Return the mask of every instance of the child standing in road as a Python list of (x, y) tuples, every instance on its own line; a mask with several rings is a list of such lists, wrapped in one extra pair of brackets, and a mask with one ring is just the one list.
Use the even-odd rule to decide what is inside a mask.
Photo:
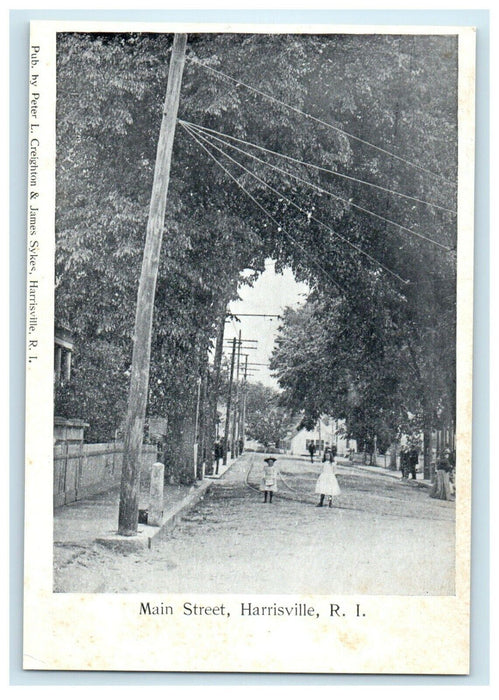
[(269, 500), (269, 503), (272, 503), (273, 494), (277, 489), (277, 469), (275, 465), (276, 459), (273, 457), (269, 457), (264, 460), (266, 464), (264, 468), (264, 473), (260, 488), (260, 490), (264, 492), (264, 504)]
[(340, 494), (341, 490), (336, 477), (336, 465), (333, 453), (331, 461), (327, 461), (323, 462), (324, 465), (323, 470), (317, 481), (315, 489), (315, 493), (320, 495), (320, 500), (316, 507), (323, 507), (325, 496), (328, 495), (328, 504), (331, 509), (332, 505), (332, 497)]

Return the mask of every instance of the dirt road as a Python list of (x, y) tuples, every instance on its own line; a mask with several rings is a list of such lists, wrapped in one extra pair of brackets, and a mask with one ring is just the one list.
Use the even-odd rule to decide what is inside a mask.
[(430, 499), (426, 488), (354, 467), (340, 465), (337, 476), (343, 493), (334, 500), (334, 507), (317, 508), (314, 488), (321, 466), (303, 459), (279, 456), (278, 463), (282, 477), (272, 504), (264, 504), (262, 494), (258, 490), (264, 455), (246, 454), (236, 462), (223, 478), (215, 482), (203, 501), (187, 514), (170, 537), (154, 541), (153, 549), (126, 554), (112, 551), (97, 545), (76, 550), (73, 558), (66, 557), (55, 570), (55, 590), (64, 592), (257, 593), (448, 595), (454, 592), (454, 503)]

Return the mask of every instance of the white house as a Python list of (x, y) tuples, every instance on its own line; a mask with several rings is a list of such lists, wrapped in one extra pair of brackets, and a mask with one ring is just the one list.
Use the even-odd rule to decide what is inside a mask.
[(316, 448), (316, 453), (322, 453), (326, 447), (336, 446), (338, 456), (347, 456), (351, 449), (357, 450), (356, 441), (347, 439), (344, 435), (344, 421), (340, 420), (335, 420), (324, 415), (317, 423), (313, 430), (302, 429), (290, 434), (286, 440), (286, 448), (288, 453), (292, 455), (308, 455), (310, 442), (313, 442)]

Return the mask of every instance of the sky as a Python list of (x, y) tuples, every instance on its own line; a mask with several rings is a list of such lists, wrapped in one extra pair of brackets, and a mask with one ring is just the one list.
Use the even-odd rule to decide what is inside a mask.
[[(268, 259), (265, 264), (266, 268), (252, 287), (245, 285), (240, 288), (239, 293), (241, 300), (230, 304), (230, 311), (234, 314), (281, 314), (286, 306), (296, 307), (304, 302), (309, 290), (306, 284), (296, 282), (292, 272), (288, 267), (282, 274), (276, 274), (274, 268), (274, 261)], [(227, 322), (225, 332), (225, 345), (241, 331), (243, 339), (257, 340), (258, 344), (255, 349), (242, 351), (249, 354), (248, 363), (268, 363), (281, 321), (277, 318), (246, 317), (242, 316), (238, 321), (231, 319)], [(257, 381), (271, 387), (278, 388), (277, 383), (266, 366), (259, 366), (248, 369), (255, 376), (250, 376), (249, 380), (253, 382)], [(226, 357), (230, 357), (230, 350), (227, 346)]]

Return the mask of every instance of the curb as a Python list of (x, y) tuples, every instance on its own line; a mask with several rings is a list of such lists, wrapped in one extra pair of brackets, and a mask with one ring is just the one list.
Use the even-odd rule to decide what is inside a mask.
[(203, 479), (216, 480), (221, 478), (235, 463), (241, 455), (237, 457), (228, 459), (227, 464), (223, 465), (224, 464), (219, 464), (219, 468), (217, 473), (205, 474)]
[[(176, 526), (184, 512), (191, 508), (204, 498), (206, 492), (210, 489), (213, 484), (213, 480), (205, 480), (194, 485), (194, 491), (186, 497), (172, 509), (166, 512), (163, 518), (162, 524), (156, 529), (157, 531), (154, 536), (162, 535), (171, 533)], [(150, 549), (151, 544), (148, 545)]]
[(142, 549), (151, 549), (153, 541), (158, 535), (168, 534), (174, 529), (184, 512), (189, 509), (202, 499), (214, 482), (210, 480), (208, 481), (196, 482), (193, 486), (194, 490), (172, 508), (165, 511), (160, 525), (156, 527), (145, 525), (140, 526), (136, 535), (129, 537), (124, 536), (114, 533), (107, 536), (95, 538), (94, 542), (114, 550), (127, 552)]

